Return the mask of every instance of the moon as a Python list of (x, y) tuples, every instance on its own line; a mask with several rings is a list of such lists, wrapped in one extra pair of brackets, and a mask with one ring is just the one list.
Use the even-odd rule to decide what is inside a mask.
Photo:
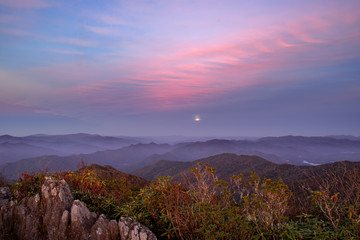
[(201, 119), (199, 115), (196, 115), (194, 119), (194, 121), (198, 122), (198, 121), (202, 120)]

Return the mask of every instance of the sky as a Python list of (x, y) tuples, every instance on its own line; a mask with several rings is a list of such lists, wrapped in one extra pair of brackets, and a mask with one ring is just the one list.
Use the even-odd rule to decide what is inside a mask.
[(255, 1), (235, 0), (150, 0), (146, 1), (44, 0), (0, 0), (0, 133), (21, 136), (40, 133), (47, 134), (62, 134), (82, 132), (118, 136), (156, 136), (173, 135), (196, 136), (270, 136), (293, 135), (318, 136), (340, 134), (360, 135), (360, 1), (356, 0), (301, 0), (259, 0)]

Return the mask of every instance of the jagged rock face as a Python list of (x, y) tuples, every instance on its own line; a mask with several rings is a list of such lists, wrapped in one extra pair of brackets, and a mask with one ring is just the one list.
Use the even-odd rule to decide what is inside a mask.
[(118, 239), (125, 240), (153, 240), (157, 237), (146, 227), (128, 218), (121, 218), (118, 224), (115, 220), (108, 221), (104, 215), (100, 215), (98, 219), (96, 214), (89, 211), (82, 202), (78, 200), (74, 200), (67, 183), (63, 180), (55, 180), (49, 177), (42, 186), (41, 197), (38, 194), (32, 197), (27, 197), (22, 200), (20, 206), (11, 200), (11, 191), (7, 188), (0, 188), (0, 195), (0, 228), (1, 232), (0, 236), (0, 240), (4, 234), (12, 234), (18, 239), (34, 240), (39, 239), (59, 240), (68, 239), (74, 239), (85, 240), (89, 239), (104, 240), (114, 240)]
[(42, 220), (40, 210), (40, 197), (37, 193), (37, 195), (23, 199), (22, 204), (18, 205), (13, 201), (11, 201), (1, 207), (0, 214), (0, 225), (2, 234), (9, 233), (15, 235), (19, 239), (27, 239), (31, 240), (42, 239), (46, 239), (43, 235), (45, 229), (41, 228), (42, 224)]
[(63, 225), (67, 225), (67, 221), (64, 221), (63, 217), (64, 213), (66, 215), (65, 211), (69, 211), (74, 201), (73, 197), (69, 188), (68, 184), (63, 180), (58, 181), (51, 178), (46, 178), (41, 190), (42, 203), (43, 211), (43, 222), (46, 227), (46, 231), (49, 239), (65, 239), (67, 232), (67, 227)]

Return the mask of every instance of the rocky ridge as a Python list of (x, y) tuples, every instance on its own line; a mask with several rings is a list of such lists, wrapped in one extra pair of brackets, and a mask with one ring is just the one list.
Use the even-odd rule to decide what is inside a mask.
[(121, 218), (119, 222), (114, 220), (108, 221), (104, 215), (98, 216), (90, 211), (80, 200), (74, 200), (67, 183), (63, 180), (56, 180), (47, 176), (41, 190), (41, 196), (38, 194), (34, 196), (24, 198), (20, 204), (16, 204), (11, 198), (11, 193), (9, 189), (5, 187), (0, 189), (0, 232), (1, 230), (0, 239), (10, 238), (32, 240), (41, 239), (57, 240), (66, 239), (76, 239), (83, 240), (87, 239), (106, 240), (113, 240), (117, 239), (126, 240), (154, 240), (158, 238), (146, 227), (134, 221), (130, 218)]

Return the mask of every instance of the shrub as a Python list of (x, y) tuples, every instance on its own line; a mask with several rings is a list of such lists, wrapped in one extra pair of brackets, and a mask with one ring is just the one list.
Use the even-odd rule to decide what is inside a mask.
[(274, 181), (266, 178), (262, 180), (255, 173), (251, 172), (250, 177), (247, 181), (242, 180), (242, 176), (233, 176), (234, 181), (237, 185), (237, 189), (241, 192), (237, 194), (241, 196), (240, 202), (242, 207), (242, 212), (246, 218), (254, 224), (257, 232), (260, 236), (267, 235), (276, 236), (279, 232), (279, 230), (283, 228), (285, 220), (286, 220), (285, 213), (288, 207), (288, 203), (291, 193), (287, 185), (285, 185), (281, 179)]
[(40, 172), (36, 174), (35, 172), (29, 173), (25, 172), (20, 175), (18, 180), (12, 187), (14, 193), (14, 197), (18, 200), (22, 200), (24, 197), (37, 195), (35, 194), (40, 193), (41, 193), (41, 187), (45, 180), (45, 176), (49, 175), (49, 173), (45, 172)]
[(218, 181), (214, 174), (216, 170), (206, 165), (199, 164), (197, 168), (191, 169), (195, 180), (186, 188), (182, 187), (180, 183), (174, 183), (170, 177), (160, 177), (148, 187), (142, 190), (138, 195), (123, 208), (120, 214), (124, 214), (146, 225), (156, 233), (164, 238), (173, 239), (240, 239), (238, 238), (248, 239), (253, 233), (248, 223), (241, 214), (241, 208), (233, 204), (234, 202), (230, 194), (229, 186), (226, 182)]
[(73, 195), (75, 199), (78, 199), (84, 202), (87, 207), (92, 211), (98, 214), (104, 214), (112, 219), (119, 218), (118, 213), (119, 204), (120, 205), (129, 200), (131, 196), (135, 195), (138, 191), (138, 188), (135, 188), (128, 183), (123, 179), (106, 179), (104, 180), (98, 177), (91, 171), (88, 170), (82, 173), (71, 172), (71, 171), (59, 174), (66, 180), (69, 185)]
[(311, 200), (316, 207), (321, 217), (326, 220), (329, 221), (334, 229), (342, 228), (340, 227), (346, 225), (355, 231), (358, 236), (360, 235), (360, 176), (358, 169), (347, 169), (344, 165), (335, 172), (328, 172), (321, 178), (319, 177), (314, 180), (317, 186), (315, 190), (310, 192)]
[(148, 187), (141, 189), (139, 193), (124, 204), (118, 209), (118, 216), (125, 216), (130, 217), (136, 221), (140, 222), (148, 227), (153, 230), (155, 234), (160, 235), (166, 235), (170, 237), (174, 237), (175, 233), (174, 229), (166, 215), (168, 211), (165, 206), (165, 197), (167, 192), (171, 191), (172, 186), (171, 182), (171, 178), (163, 177), (158, 177), (158, 180), (151, 183)]

